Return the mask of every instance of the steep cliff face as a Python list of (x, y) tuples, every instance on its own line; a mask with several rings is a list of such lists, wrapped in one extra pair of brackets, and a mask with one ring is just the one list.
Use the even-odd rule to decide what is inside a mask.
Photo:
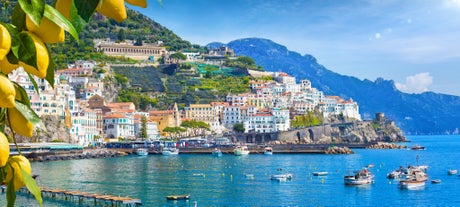
[(47, 131), (41, 130), (36, 130), (35, 134), (34, 135), (34, 141), (39, 142), (45, 142), (60, 141), (65, 142), (74, 143), (75, 140), (71, 140), (70, 133), (68, 128), (65, 124), (64, 120), (57, 116), (55, 116), (45, 115), (41, 117), (43, 123), (46, 127)]

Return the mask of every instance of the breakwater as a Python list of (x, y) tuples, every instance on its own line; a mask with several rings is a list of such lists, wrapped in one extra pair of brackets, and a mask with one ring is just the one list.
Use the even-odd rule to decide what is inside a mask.
[(58, 152), (41, 152), (31, 153), (25, 156), (31, 161), (37, 161), (41, 162), (46, 161), (69, 160), (74, 159), (87, 159), (98, 158), (115, 157), (124, 156), (128, 154), (126, 153), (121, 151), (109, 149), (105, 149), (104, 148), (100, 149), (87, 149), (80, 151)]

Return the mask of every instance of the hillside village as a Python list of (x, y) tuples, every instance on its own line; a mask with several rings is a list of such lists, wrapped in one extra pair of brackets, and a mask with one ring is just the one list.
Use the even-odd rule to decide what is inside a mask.
[[(337, 96), (327, 96), (312, 86), (310, 80), (302, 80), (298, 83), (294, 77), (282, 72), (274, 72), (248, 71), (254, 76), (270, 76), (273, 80), (253, 80), (249, 82), (250, 92), (239, 94), (228, 94), (224, 101), (219, 101), (203, 104), (191, 104), (179, 109), (177, 104), (169, 106), (167, 110), (157, 110), (139, 111), (132, 102), (115, 103), (106, 101), (106, 90), (110, 90), (110, 86), (104, 84), (104, 79), (107, 74), (95, 72), (96, 61), (87, 60), (68, 65), (66, 69), (56, 71), (54, 87), (50, 86), (45, 80), (35, 79), (39, 92), (38, 96), (33, 82), (25, 72), (19, 69), (10, 74), (10, 78), (24, 87), (30, 99), (32, 109), (40, 116), (55, 117), (55, 121), (65, 124), (65, 128), (68, 132), (68, 140), (62, 137), (56, 138), (85, 146), (120, 140), (135, 140), (140, 138), (139, 134), (144, 126), (147, 135), (143, 138), (152, 140), (172, 136), (163, 130), (173, 127), (180, 127), (182, 122), (188, 120), (203, 122), (209, 125), (208, 134), (220, 134), (231, 133), (235, 124), (242, 124), (245, 132), (266, 133), (280, 131), (292, 130), (291, 121), (294, 117), (304, 115), (310, 112), (319, 112), (325, 123), (331, 115), (346, 117), (352, 120), (361, 120), (358, 104), (352, 100), (344, 100)], [(135, 58), (145, 64), (156, 64), (160, 58), (167, 63), (174, 63), (191, 61), (212, 64), (221, 64), (226, 58), (236, 58), (231, 50), (225, 47), (220, 47), (205, 54), (195, 53), (184, 53), (188, 59), (182, 60), (169, 58), (173, 52), (169, 53), (164, 49), (152, 48), (145, 46), (141, 49), (123, 44), (111, 43), (112, 46), (98, 44), (99, 48), (112, 51), (111, 55), (118, 56), (123, 54), (128, 57)], [(185, 131), (185, 136), (192, 134)], [(110, 71), (110, 65), (105, 68)]]

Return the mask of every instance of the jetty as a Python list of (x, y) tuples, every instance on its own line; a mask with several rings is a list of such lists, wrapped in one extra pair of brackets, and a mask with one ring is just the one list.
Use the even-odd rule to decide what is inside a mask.
[[(57, 189), (42, 187), (40, 187), (42, 196), (44, 198), (50, 198), (50, 199), (76, 203), (81, 204), (91, 204), (91, 206), (100, 206), (123, 207), (132, 207), (141, 206), (142, 204), (141, 200), (135, 198), (116, 196), (103, 194), (98, 194), (79, 191), (70, 191), (61, 189)], [(30, 194), (27, 188), (21, 188), (19, 192)]]

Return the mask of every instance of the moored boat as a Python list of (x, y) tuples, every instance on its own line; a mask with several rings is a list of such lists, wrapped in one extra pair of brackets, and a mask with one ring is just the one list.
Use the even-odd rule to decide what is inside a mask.
[(448, 175), (453, 175), (457, 174), (458, 171), (454, 169), (450, 169), (449, 171), (448, 169)]
[(360, 185), (369, 184), (373, 182), (374, 180), (374, 175), (366, 168), (357, 172), (353, 175), (348, 175), (344, 176), (344, 181), (345, 185)]
[(400, 188), (405, 189), (415, 189), (423, 187), (428, 179), (428, 175), (423, 171), (417, 168), (410, 168), (407, 170), (409, 170), (408, 174), (406, 177), (406, 179), (400, 181), (399, 184)]
[(186, 200), (190, 198), (190, 194), (186, 194), (182, 195), (172, 195), (166, 196), (166, 199), (169, 200)]
[(179, 153), (179, 149), (177, 148), (170, 147), (172, 148), (163, 148), (162, 153), (162, 155), (178, 155)]
[(439, 179), (435, 179), (430, 181), (432, 182), (430, 183), (436, 184), (441, 183), (441, 180)]
[(244, 155), (248, 155), (250, 152), (247, 147), (248, 146), (236, 146), (234, 150), (233, 151), (234, 155), (239, 156)]
[(270, 179), (273, 180), (280, 181), (284, 181), (291, 180), (293, 176), (291, 173), (282, 173), (284, 174), (279, 174), (271, 175)]
[(264, 154), (267, 155), (272, 155), (273, 153), (273, 151), (272, 147), (265, 147), (264, 150)]
[(313, 175), (316, 176), (324, 176), (328, 175), (328, 172), (320, 171), (318, 172), (313, 172)]
[(135, 153), (139, 156), (144, 156), (148, 155), (148, 150), (144, 148), (140, 148), (136, 149)]
[(425, 147), (423, 146), (417, 145), (417, 144), (413, 146), (410, 148), (413, 150), (425, 150)]
[(219, 157), (222, 156), (222, 151), (220, 149), (216, 148), (214, 150), (213, 148), (212, 155)]

